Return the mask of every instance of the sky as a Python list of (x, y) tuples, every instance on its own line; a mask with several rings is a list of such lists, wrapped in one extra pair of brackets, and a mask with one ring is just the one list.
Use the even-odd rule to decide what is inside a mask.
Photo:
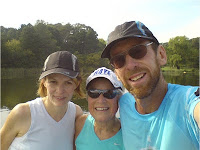
[(21, 24), (26, 24), (31, 23), (33, 26), (37, 20), (43, 20), (50, 24), (62, 23), (64, 25), (68, 23), (73, 24), (80, 23), (89, 26), (95, 30), (98, 34), (98, 38), (102, 38), (106, 40), (109, 33), (114, 30), (116, 26), (125, 22), (135, 20), (140, 21), (146, 25), (153, 33), (156, 38), (161, 42), (168, 42), (172, 38), (179, 36), (185, 36), (189, 38), (189, 39), (193, 38), (200, 37), (200, 0), (2, 0), (0, 4), (1, 4), (0, 15), (0, 25), (8, 28), (10, 27), (18, 29), (20, 28)]

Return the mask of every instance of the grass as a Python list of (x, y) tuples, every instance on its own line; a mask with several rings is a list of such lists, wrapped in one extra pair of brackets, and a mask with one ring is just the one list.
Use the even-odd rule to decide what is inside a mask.
[(165, 72), (176, 72), (189, 73), (194, 73), (197, 74), (195, 73), (199, 74), (199, 69), (195, 68), (183, 68), (177, 69), (176, 67), (172, 67), (167, 66), (163, 67), (162, 66), (162, 71)]

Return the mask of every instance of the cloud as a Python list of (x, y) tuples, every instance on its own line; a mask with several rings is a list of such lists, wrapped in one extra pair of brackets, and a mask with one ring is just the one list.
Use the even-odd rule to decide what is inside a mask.
[(169, 38), (173, 38), (177, 36), (185, 36), (189, 38), (190, 39), (198, 37), (200, 37), (200, 17), (198, 17), (191, 21), (186, 23), (185, 25), (174, 28), (173, 28), (170, 30), (164, 31), (164, 29), (162, 33), (162, 31), (158, 33), (157, 33), (156, 37), (157, 35), (159, 42), (164, 43), (162, 42), (167, 42), (171, 39)]

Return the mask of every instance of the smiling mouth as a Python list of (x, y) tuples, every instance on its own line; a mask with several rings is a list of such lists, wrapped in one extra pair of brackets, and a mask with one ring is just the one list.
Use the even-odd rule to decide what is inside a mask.
[(133, 78), (130, 78), (131, 81), (136, 81), (142, 79), (144, 77), (145, 73), (140, 75), (139, 75)]
[(65, 99), (65, 97), (56, 97), (57, 100), (61, 100)]
[(100, 111), (104, 111), (110, 109), (107, 107), (103, 107), (105, 108), (101, 107), (102, 108), (97, 107), (99, 108), (95, 108), (95, 110)]

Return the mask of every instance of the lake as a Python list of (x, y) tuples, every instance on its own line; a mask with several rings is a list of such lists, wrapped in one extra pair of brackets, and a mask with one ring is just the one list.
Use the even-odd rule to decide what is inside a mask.
[[(1, 107), (3, 107), (4, 106), (10, 108), (8, 109), (12, 109), (16, 104), (29, 101), (30, 100), (34, 99), (38, 96), (36, 94), (37, 88), (37, 84), (38, 82), (36, 76), (35, 78), (31, 77), (33, 78), (14, 79), (2, 79), (1, 82)], [(165, 78), (168, 83), (173, 83), (185, 85), (191, 85), (198, 86), (199, 84), (199, 76), (198, 74), (188, 73), (181, 73), (167, 72), (163, 72)], [(80, 99), (82, 100), (75, 99), (77, 100), (73, 100), (73, 102), (81, 106), (84, 111), (87, 111), (87, 101), (84, 99)]]

